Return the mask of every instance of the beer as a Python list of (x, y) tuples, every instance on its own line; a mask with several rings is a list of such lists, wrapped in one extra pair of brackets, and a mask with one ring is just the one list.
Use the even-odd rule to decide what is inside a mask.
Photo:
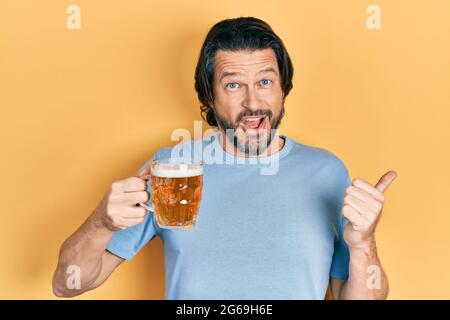
[(174, 229), (183, 229), (195, 226), (197, 216), (200, 204), (203, 184), (203, 172), (201, 164), (165, 163), (159, 160), (155, 160), (152, 164), (151, 171), (152, 202), (155, 215), (158, 225), (163, 228)]

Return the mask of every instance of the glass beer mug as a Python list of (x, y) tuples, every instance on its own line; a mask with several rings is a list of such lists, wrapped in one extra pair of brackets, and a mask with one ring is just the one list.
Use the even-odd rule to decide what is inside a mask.
[(202, 162), (189, 162), (184, 159), (179, 160), (168, 158), (170, 159), (157, 159), (152, 161), (150, 171), (152, 199), (153, 210), (158, 224), (161, 228), (172, 229), (184, 229), (191, 228), (195, 226), (201, 200), (203, 184), (203, 167)]

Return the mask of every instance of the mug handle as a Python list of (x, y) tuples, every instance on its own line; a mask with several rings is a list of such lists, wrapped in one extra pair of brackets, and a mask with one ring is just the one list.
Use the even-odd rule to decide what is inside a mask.
[(142, 203), (139, 203), (139, 205), (143, 207), (147, 210), (153, 212), (154, 212), (154, 209), (146, 204)]
[[(150, 164), (149, 166), (140, 171), (137, 175), (138, 177), (143, 179), (147, 181), (146, 182), (150, 179), (151, 176), (150, 171), (150, 166), (151, 168)], [(143, 207), (148, 211), (154, 212), (154, 210), (151, 206), (146, 203), (145, 203), (142, 202), (137, 204)]]

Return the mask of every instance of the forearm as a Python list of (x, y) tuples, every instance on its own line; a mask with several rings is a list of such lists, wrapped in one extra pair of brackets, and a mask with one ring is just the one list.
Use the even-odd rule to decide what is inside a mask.
[[(79, 229), (64, 242), (61, 248), (59, 258), (58, 265), (53, 278), (53, 289), (56, 295), (61, 296), (74, 296), (82, 293), (90, 288), (100, 274), (102, 267), (102, 257), (108, 244), (111, 239), (113, 232), (106, 228), (102, 223), (100, 216), (101, 205), (80, 227)], [(68, 287), (67, 282), (68, 278), (74, 270), (80, 270), (80, 284), (79, 288)]]
[(386, 299), (389, 289), (388, 280), (379, 260), (377, 253), (376, 244), (373, 240), (369, 245), (359, 248), (350, 248), (350, 254), (349, 277), (343, 286), (340, 296), (341, 299), (348, 300), (352, 299), (367, 300), (377, 300)]

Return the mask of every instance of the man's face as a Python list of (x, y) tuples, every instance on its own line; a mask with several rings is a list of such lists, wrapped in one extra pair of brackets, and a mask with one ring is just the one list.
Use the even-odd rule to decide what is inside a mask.
[[(277, 128), (284, 114), (283, 97), (278, 66), (274, 51), (270, 48), (252, 51), (228, 51), (218, 50), (215, 57), (214, 88), (214, 110), (219, 127), (225, 131), (228, 137), (238, 150), (248, 155), (258, 155), (265, 151), (270, 144), (273, 137), (271, 129)], [(229, 137), (230, 128), (234, 136)]]

